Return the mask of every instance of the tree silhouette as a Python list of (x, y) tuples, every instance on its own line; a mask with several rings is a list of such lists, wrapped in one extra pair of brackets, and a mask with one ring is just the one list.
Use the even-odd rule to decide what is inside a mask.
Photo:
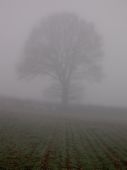
[(25, 45), (24, 52), (24, 57), (19, 66), (18, 67), (18, 71), (21, 76), (26, 77), (28, 76), (47, 75), (54, 79), (59, 85), (59, 89), (61, 93), (61, 100), (64, 105), (68, 104), (70, 99), (71, 91), (73, 84), (78, 81), (84, 79), (88, 80), (90, 79), (95, 81), (100, 80), (102, 71), (100, 66), (100, 60), (103, 55), (102, 49), (102, 45), (101, 36), (97, 32), (93, 24), (88, 22), (83, 19), (72, 13), (58, 13), (44, 18), (38, 26), (34, 28), (29, 37)]

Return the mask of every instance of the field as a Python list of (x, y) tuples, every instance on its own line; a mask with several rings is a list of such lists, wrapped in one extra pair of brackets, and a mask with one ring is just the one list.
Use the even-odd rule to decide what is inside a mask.
[[(127, 127), (126, 122), (119, 119), (121, 116), (112, 115), (112, 120), (110, 117), (110, 113), (108, 113), (106, 117), (104, 113), (100, 116), (96, 113), (89, 112), (89, 114), (84, 111), (78, 113), (78, 109), (72, 113), (72, 110), (65, 110), (65, 114), (63, 108), (62, 112), (57, 110), (50, 111), (45, 109), (45, 112), (40, 110), (25, 112), (21, 113), (21, 111), (17, 112), (15, 111), (9, 112), (1, 110), (0, 119), (0, 169), (3, 170), (127, 170)], [(124, 121), (124, 115), (123, 118)]]

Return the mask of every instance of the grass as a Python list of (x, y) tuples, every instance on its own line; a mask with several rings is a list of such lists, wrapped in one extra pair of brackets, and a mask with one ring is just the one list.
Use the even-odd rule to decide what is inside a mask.
[(114, 120), (110, 118), (110, 114), (106, 116), (101, 116), (101, 120), (97, 113), (93, 113), (87, 110), (83, 110), (78, 112), (78, 108), (76, 111), (72, 110), (66, 109), (64, 114), (64, 110), (61, 111), (55, 108), (54, 110), (49, 109), (41, 110), (32, 110), (28, 112), (16, 111), (9, 112), (5, 111), (1, 111), (0, 118), (0, 169), (15, 170), (81, 170), (114, 170), (127, 169), (127, 128), (126, 121), (119, 121), (114, 116)]

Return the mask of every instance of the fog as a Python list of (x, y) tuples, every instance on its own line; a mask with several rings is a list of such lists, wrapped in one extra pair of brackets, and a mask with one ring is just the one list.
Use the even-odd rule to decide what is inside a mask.
[(127, 61), (127, 46), (126, 48), (127, 40), (127, 4), (126, 0), (83, 0), (63, 0), (65, 1), (59, 0), (10, 0), (0, 0), (0, 84), (0, 95), (5, 96), (21, 98), (26, 99), (31, 99), (44, 100), (44, 94), (46, 87), (50, 84), (49, 80), (45, 76), (42, 80), (39, 76), (29, 81), (30, 80), (20, 80), (17, 71), (17, 65), (22, 59), (23, 50), (25, 43), (28, 38), (30, 33), (35, 26), (37, 26), (42, 18), (51, 14), (58, 12), (74, 12), (79, 16), (90, 22), (94, 23), (97, 31), (102, 37), (103, 43), (103, 47), (104, 55), (102, 63), (104, 77), (100, 83), (87, 83), (84, 81), (85, 90), (83, 91), (84, 95), (82, 101), (83, 104), (89, 104), (109, 106), (122, 106), (126, 107), (127, 103), (127, 69), (126, 65)]
[(107, 169), (114, 170), (127, 169), (127, 65), (127, 0), (0, 0), (0, 169), (5, 170), (69, 170), (89, 170), (98, 169), (103, 170)]

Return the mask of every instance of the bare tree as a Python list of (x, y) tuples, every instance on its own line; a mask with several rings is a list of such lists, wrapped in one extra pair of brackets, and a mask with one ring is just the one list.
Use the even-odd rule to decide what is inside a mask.
[(93, 24), (88, 22), (83, 19), (72, 13), (59, 13), (47, 17), (42, 20), (38, 27), (34, 28), (27, 41), (24, 50), (24, 58), (18, 67), (18, 71), (20, 75), (25, 77), (30, 76), (44, 75), (45, 74), (51, 77), (59, 83), (61, 91), (61, 99), (63, 104), (67, 104), (69, 101), (70, 89), (71, 91), (73, 82), (78, 80), (76, 79), (91, 79), (96, 80), (100, 79), (101, 75), (100, 60), (103, 55), (102, 51), (102, 47), (101, 36), (97, 32)]

